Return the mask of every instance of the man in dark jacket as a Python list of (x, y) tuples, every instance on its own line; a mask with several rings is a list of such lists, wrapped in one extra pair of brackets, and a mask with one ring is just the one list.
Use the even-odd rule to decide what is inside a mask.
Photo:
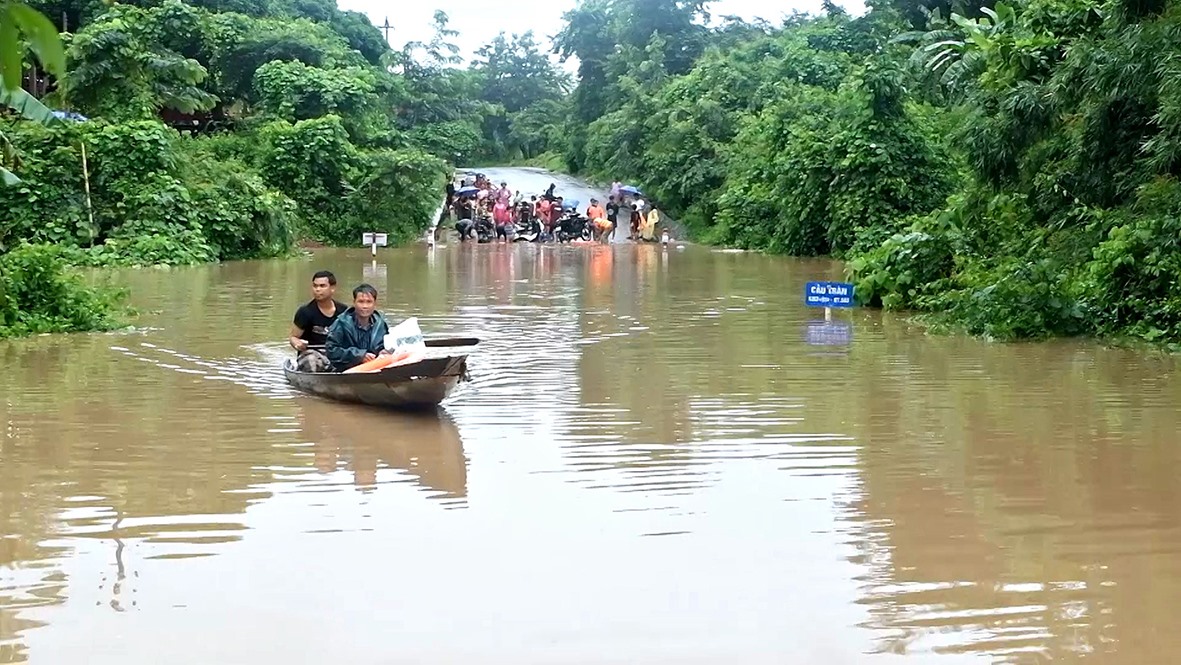
[(362, 284), (353, 289), (353, 306), (344, 311), (330, 327), (328, 332), (325, 351), (335, 371), (340, 372), (360, 364), (374, 359), (380, 354), (388, 354), (384, 347), (384, 337), (389, 332), (387, 324), (382, 314), (376, 311), (378, 293), (375, 288), (368, 284)]

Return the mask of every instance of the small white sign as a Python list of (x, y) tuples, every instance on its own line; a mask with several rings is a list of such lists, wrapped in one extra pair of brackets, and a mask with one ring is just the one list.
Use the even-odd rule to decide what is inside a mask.
[(375, 245), (383, 247), (387, 246), (388, 234), (384, 233), (379, 233), (367, 232), (369, 233), (363, 233), (362, 245), (369, 246)]

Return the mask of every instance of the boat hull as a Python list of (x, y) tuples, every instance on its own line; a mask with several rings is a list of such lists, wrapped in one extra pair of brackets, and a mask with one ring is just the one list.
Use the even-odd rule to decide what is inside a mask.
[[(288, 359), (283, 366), (285, 378), (292, 387), (304, 393), (338, 401), (407, 410), (431, 409), (441, 404), (467, 376), (466, 354), (428, 358), (419, 362), (366, 373), (302, 372), (297, 369), (294, 359)], [(451, 346), (446, 342), (429, 340), (428, 347)]]
[(413, 409), (428, 409), (438, 406), (451, 394), (460, 381), (459, 376), (450, 376), (393, 381), (353, 384), (321, 380), (293, 370), (285, 365), (284, 370), (289, 384), (302, 392), (339, 401), (392, 408)]

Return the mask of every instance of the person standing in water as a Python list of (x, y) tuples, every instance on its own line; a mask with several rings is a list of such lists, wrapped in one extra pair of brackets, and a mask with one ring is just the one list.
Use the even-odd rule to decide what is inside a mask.
[(543, 235), (548, 235), (552, 233), (551, 213), (552, 203), (548, 198), (540, 198), (536, 204), (535, 209), (535, 216), (541, 224), (543, 228)]
[(641, 222), (640, 239), (644, 241), (655, 242), (660, 228), (661, 215), (658, 204), (650, 199), (648, 207), (649, 208), (647, 216)]
[(497, 241), (503, 240), (508, 243), (508, 227), (511, 222), (511, 211), (507, 202), (503, 200), (498, 200), (495, 205), (493, 211), (493, 218), (495, 225), (495, 232)]
[(446, 185), (445, 190), (445, 195), (444, 214), (450, 210), (454, 203), (456, 190), (454, 180), (449, 180)]
[[(620, 212), (620, 205), (616, 195), (610, 195), (606, 207), (606, 218), (610, 223), (609, 240), (614, 241), (618, 223), (618, 219)], [(604, 234), (606, 237), (608, 234)]]
[(644, 201), (640, 198), (632, 202), (630, 216), (630, 228), (629, 239), (634, 240), (638, 240), (641, 225), (643, 221), (644, 209)]
[(601, 239), (608, 229), (607, 213), (599, 204), (597, 199), (592, 198), (586, 212), (586, 215), (592, 226), (592, 233), (593, 239), (597, 241)]

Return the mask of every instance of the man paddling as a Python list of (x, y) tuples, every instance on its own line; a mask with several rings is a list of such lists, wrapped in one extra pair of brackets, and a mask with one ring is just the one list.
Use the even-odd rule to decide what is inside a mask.
[(318, 349), (324, 346), (328, 330), (339, 315), (348, 308), (334, 298), (336, 279), (333, 273), (326, 270), (315, 272), (312, 279), (312, 300), (297, 309), (293, 318), (293, 323), (289, 338), (289, 344), (297, 353), (297, 367), (302, 371), (327, 371), (329, 364), (327, 358)]
[(378, 292), (374, 287), (368, 284), (362, 284), (353, 289), (353, 306), (344, 311), (331, 326), (327, 334), (326, 353), (334, 371), (340, 372), (374, 359), (379, 355), (390, 353), (384, 349), (384, 337), (389, 332), (387, 324), (382, 314), (376, 310)]

